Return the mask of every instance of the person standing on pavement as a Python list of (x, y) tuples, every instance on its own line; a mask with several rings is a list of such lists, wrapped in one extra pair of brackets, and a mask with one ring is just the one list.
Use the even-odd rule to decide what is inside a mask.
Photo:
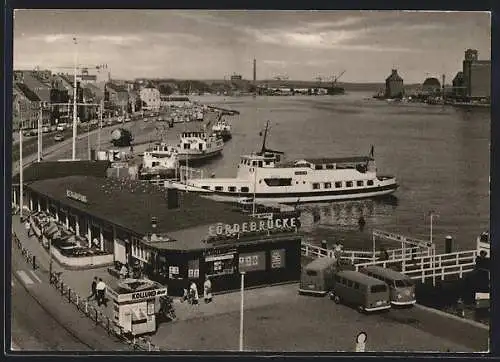
[(28, 220), (27, 220), (24, 225), (27, 233), (27, 236), (30, 237), (31, 226)]
[(193, 281), (191, 284), (190, 289), (192, 300), (192, 304), (194, 305), (198, 305), (199, 296), (196, 283)]
[(102, 304), (106, 305), (105, 300), (105, 293), (106, 285), (103, 281), (102, 278), (99, 278), (99, 282), (98, 282), (96, 287), (97, 295), (97, 301), (99, 307)]
[(204, 283), (204, 300), (206, 304), (211, 302), (212, 300), (212, 285), (210, 280), (207, 276)]
[(94, 277), (94, 278), (91, 285), (91, 295), (86, 299), (90, 300), (91, 298), (98, 299), (97, 294), (97, 277)]

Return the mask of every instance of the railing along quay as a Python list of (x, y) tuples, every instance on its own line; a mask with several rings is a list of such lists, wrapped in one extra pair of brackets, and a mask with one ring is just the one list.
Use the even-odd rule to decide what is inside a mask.
[(160, 351), (159, 347), (153, 344), (149, 338), (139, 337), (132, 336), (124, 331), (122, 327), (118, 325), (115, 321), (102, 313), (95, 304), (90, 302), (87, 297), (82, 297), (77, 293), (67, 284), (65, 284), (61, 277), (62, 272), (53, 272), (50, 276), (50, 284), (56, 288), (59, 291), (62, 298), (69, 303), (74, 304), (78, 310), (93, 321), (98, 326), (102, 327), (111, 336), (129, 345), (135, 350), (147, 351), (149, 352), (156, 351)]
[[(379, 260), (382, 256), (382, 252), (377, 250), (374, 254), (372, 251), (364, 251), (342, 250), (340, 253), (340, 258), (342, 259), (351, 261), (353, 264), (371, 262)], [(419, 247), (413, 247), (411, 248), (393, 249), (387, 250), (386, 260), (391, 261), (395, 261), (404, 259), (409, 261), (413, 257), (428, 256), (428, 250), (423, 250)], [(326, 257), (335, 258), (335, 251), (331, 249), (327, 249), (304, 242), (302, 242), (301, 247), (302, 255), (310, 257)]]
[(434, 281), (437, 277), (444, 281), (445, 276), (458, 275), (461, 279), (465, 273), (473, 270), (476, 263), (476, 259), (478, 255), (476, 250), (469, 250), (450, 253), (427, 256), (418, 256), (409, 259), (405, 258), (390, 260), (383, 260), (360, 263), (355, 265), (356, 270), (368, 265), (378, 265), (385, 268), (400, 264), (402, 273), (408, 276), (412, 279), (418, 279), (424, 282), (428, 278), (433, 278)]

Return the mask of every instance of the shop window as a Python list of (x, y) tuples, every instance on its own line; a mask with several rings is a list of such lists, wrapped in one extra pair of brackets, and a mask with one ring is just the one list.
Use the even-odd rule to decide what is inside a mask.
[(199, 259), (195, 259), (197, 260), (189, 260), (188, 263), (188, 278), (199, 278)]
[(335, 188), (341, 188), (342, 186), (342, 182), (338, 181), (340, 182), (335, 182)]
[(234, 254), (232, 253), (230, 254), (211, 256), (207, 257), (205, 260), (207, 271), (207, 276), (215, 276), (233, 274), (235, 271), (235, 261)]
[(347, 181), (346, 183), (346, 187), (353, 187), (353, 182), (351, 181)]
[(358, 187), (363, 187), (364, 186), (364, 182), (362, 181), (357, 181), (357, 183), (356, 183)]
[(318, 183), (313, 183), (312, 186), (313, 189), (320, 189), (320, 184)]
[(368, 180), (367, 183), (368, 186), (373, 186), (374, 185), (374, 181), (372, 180)]
[(330, 189), (331, 187), (331, 183), (330, 182), (326, 182), (325, 184), (324, 182), (324, 188), (326, 189)]
[(169, 266), (169, 279), (177, 279), (179, 276), (179, 267), (177, 266)]
[(241, 187), (241, 192), (244, 193), (248, 193), (249, 192), (249, 188), (247, 187)]

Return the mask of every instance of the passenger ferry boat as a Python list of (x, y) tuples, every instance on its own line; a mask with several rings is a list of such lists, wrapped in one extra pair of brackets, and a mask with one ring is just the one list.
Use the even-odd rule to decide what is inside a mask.
[(231, 126), (226, 120), (220, 119), (212, 126), (212, 132), (217, 136), (223, 140), (225, 142), (226, 142), (232, 138), (231, 130)]
[(139, 174), (141, 179), (151, 179), (157, 177), (162, 178), (173, 178), (177, 176), (177, 171), (179, 167), (179, 159), (177, 147), (161, 142), (162, 143), (155, 144), (152, 150), (144, 152), (142, 159), (142, 167)]
[(223, 140), (213, 135), (209, 135), (204, 131), (197, 131), (191, 132), (182, 132), (180, 136), (180, 144), (177, 146), (178, 150), (179, 162), (184, 165), (188, 162), (195, 162), (204, 160), (215, 157), (221, 154), (224, 146)]
[(268, 150), (265, 145), (268, 129), (266, 124), (262, 148), (260, 152), (241, 156), (236, 178), (212, 178), (190, 179), (182, 183), (172, 183), (181, 190), (208, 195), (220, 201), (237, 202), (243, 198), (250, 198), (255, 201), (281, 203), (299, 203), (344, 200), (374, 197), (393, 193), (398, 187), (395, 176), (378, 176), (373, 153), (373, 148), (370, 156), (338, 158), (324, 158), (320, 159), (306, 158), (288, 162), (282, 162), (283, 152)]

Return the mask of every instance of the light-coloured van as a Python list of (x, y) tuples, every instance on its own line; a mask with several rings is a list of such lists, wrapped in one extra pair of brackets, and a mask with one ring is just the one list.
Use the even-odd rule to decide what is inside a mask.
[(350, 263), (345, 262), (345, 261), (327, 257), (323, 257), (314, 260), (302, 269), (299, 290), (299, 294), (311, 294), (324, 296), (330, 291), (332, 290), (334, 283), (334, 276), (337, 271), (342, 270), (354, 270), (354, 266)]
[(335, 274), (333, 290), (330, 293), (330, 298), (336, 302), (354, 306), (361, 312), (370, 312), (389, 309), (391, 308), (389, 289), (385, 283), (377, 279), (356, 271), (340, 271)]
[(407, 276), (394, 270), (375, 265), (370, 265), (361, 269), (360, 272), (384, 282), (388, 285), (390, 293), (391, 304), (395, 306), (411, 306), (416, 303), (415, 286), (414, 282)]

